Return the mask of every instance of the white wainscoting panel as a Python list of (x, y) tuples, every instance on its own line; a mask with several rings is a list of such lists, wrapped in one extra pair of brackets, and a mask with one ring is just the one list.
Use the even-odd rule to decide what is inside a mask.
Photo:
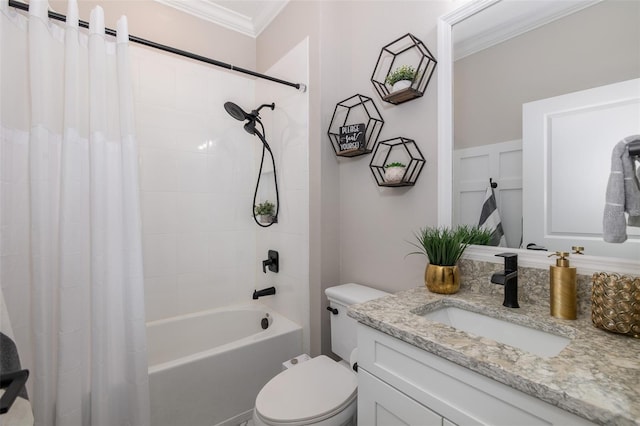
[(522, 140), (510, 141), (463, 149), (454, 150), (453, 214), (453, 224), (478, 225), (486, 190), (489, 184), (490, 177), (498, 186), (494, 190), (508, 246), (518, 248), (520, 243), (522, 232)]

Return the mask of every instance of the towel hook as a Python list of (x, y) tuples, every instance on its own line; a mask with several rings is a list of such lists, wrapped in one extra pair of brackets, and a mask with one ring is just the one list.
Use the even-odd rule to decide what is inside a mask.
[(640, 157), (640, 138), (637, 138), (627, 144), (627, 148), (628, 150), (629, 156), (634, 157)]
[(495, 181), (494, 183), (491, 177), (489, 180), (491, 188), (495, 189), (495, 187), (496, 189), (498, 185)]

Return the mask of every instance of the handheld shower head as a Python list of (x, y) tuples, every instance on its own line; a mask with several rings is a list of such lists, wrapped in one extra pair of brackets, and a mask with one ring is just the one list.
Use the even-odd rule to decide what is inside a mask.
[(273, 110), (275, 107), (275, 103), (268, 104), (264, 104), (254, 110), (250, 113), (245, 112), (243, 109), (236, 104), (232, 102), (225, 102), (224, 107), (228, 114), (240, 121), (248, 120), (244, 125), (244, 129), (247, 133), (252, 134), (256, 134), (256, 121), (260, 122), (259, 112), (262, 108), (267, 107)]
[(246, 122), (243, 127), (246, 132), (250, 134), (255, 134), (256, 130), (255, 128), (256, 124), (256, 119), (254, 119)]
[(225, 102), (224, 107), (228, 114), (234, 118), (240, 121), (248, 120), (252, 120), (254, 117), (246, 112), (240, 107), (236, 104), (232, 102)]
[(240, 121), (249, 120), (254, 120), (259, 119), (259, 113), (261, 109), (265, 107), (272, 109), (276, 108), (274, 103), (268, 104), (264, 104), (249, 113), (246, 112), (240, 107), (236, 104), (232, 102), (225, 102), (224, 107), (228, 114), (234, 118)]
[(224, 105), (225, 110), (234, 118), (240, 121), (248, 120), (244, 125), (244, 129), (247, 133), (251, 134), (255, 134), (255, 130), (256, 120), (259, 120), (258, 115), (252, 112), (251, 114), (247, 113), (240, 107), (236, 104), (231, 102), (226, 102)]

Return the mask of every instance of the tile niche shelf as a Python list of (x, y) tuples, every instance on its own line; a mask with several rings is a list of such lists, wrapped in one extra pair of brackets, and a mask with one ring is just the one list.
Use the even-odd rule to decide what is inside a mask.
[[(402, 137), (397, 137), (392, 139), (381, 141), (378, 143), (370, 163), (370, 168), (378, 185), (384, 187), (396, 187), (413, 186), (417, 180), (426, 162), (422, 154), (414, 140)], [(400, 179), (390, 179), (390, 176), (386, 174), (386, 166), (395, 162), (399, 162), (406, 165), (404, 172)]]
[[(379, 137), (384, 121), (371, 97), (357, 94), (336, 104), (332, 118), (329, 126), (328, 135), (335, 153), (337, 156), (348, 157), (353, 157), (371, 153)], [(364, 123), (364, 138), (360, 147), (355, 149), (349, 149), (341, 150), (341, 134), (340, 129), (345, 126), (355, 125)]]
[[(430, 81), (437, 64), (436, 60), (424, 43), (409, 33), (397, 39), (382, 48), (372, 76), (371, 81), (382, 100), (397, 105), (422, 96)], [(407, 87), (395, 91), (392, 85), (387, 83), (387, 77), (404, 65), (415, 71), (411, 81), (405, 79)]]

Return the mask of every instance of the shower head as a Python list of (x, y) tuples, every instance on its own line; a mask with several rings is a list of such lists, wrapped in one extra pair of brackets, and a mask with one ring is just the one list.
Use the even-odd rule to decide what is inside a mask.
[(224, 107), (228, 114), (234, 118), (240, 121), (247, 120), (252, 120), (256, 117), (247, 113), (239, 106), (232, 102), (225, 102)]
[(249, 113), (246, 112), (240, 107), (236, 104), (232, 102), (225, 102), (224, 107), (228, 114), (234, 118), (240, 121), (247, 120), (254, 121), (259, 118), (259, 113), (261, 109), (265, 107), (275, 110), (275, 103), (267, 104), (263, 104), (254, 110)]
[[(224, 107), (227, 112), (234, 118), (240, 121), (248, 120), (244, 125), (244, 129), (247, 133), (259, 135), (259, 133), (256, 128), (256, 121), (261, 124), (260, 120), (259, 111), (265, 107), (272, 109), (276, 108), (274, 103), (268, 104), (264, 104), (249, 113), (246, 112), (240, 107), (236, 104), (232, 102), (225, 102)], [(260, 139), (263, 140), (262, 136)]]

